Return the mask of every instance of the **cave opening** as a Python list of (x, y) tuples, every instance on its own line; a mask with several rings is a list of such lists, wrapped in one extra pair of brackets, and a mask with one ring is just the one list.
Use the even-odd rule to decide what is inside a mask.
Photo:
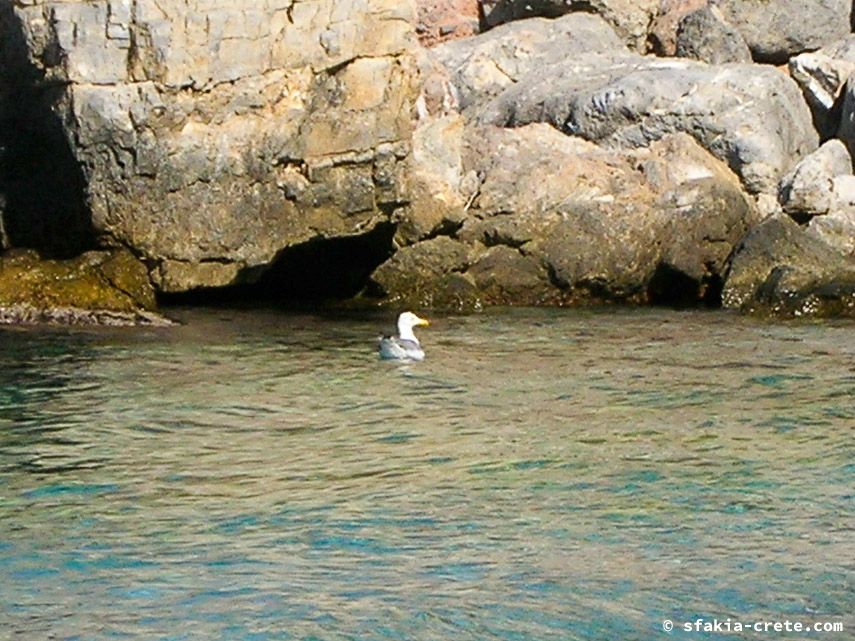
[(159, 297), (162, 305), (224, 305), (267, 304), (301, 306), (343, 302), (352, 299), (365, 290), (372, 272), (394, 253), (393, 238), (397, 227), (391, 222), (382, 222), (364, 234), (343, 237), (317, 238), (283, 249), (272, 264), (262, 269), (250, 270), (245, 276), (246, 283), (219, 288), (204, 288), (177, 294), (164, 294)]
[[(23, 28), (12, 4), (4, 1), (0, 6), (0, 224), (0, 248), (23, 247), (36, 249), (48, 257), (66, 258), (78, 254), (96, 245), (86, 195), (86, 182), (83, 170), (74, 155), (57, 108), (66, 91), (66, 83), (49, 79), (30, 59)], [(43, 57), (45, 66), (55, 65), (60, 61), (61, 51), (45, 51)]]
[(647, 297), (650, 304), (656, 306), (679, 308), (691, 308), (696, 307), (717, 308), (721, 307), (723, 286), (723, 279), (718, 274), (709, 274), (698, 280), (665, 263), (660, 263), (657, 267), (647, 286)]

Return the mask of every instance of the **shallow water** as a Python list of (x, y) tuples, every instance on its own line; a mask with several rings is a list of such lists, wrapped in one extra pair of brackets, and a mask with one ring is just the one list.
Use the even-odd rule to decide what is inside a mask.
[[(661, 621), (674, 620), (677, 639), (854, 639), (855, 625), (855, 328), (852, 324), (764, 324), (718, 312), (517, 310), (442, 317), (420, 333), (429, 356), (424, 363), (406, 365), (377, 361), (372, 342), (389, 320), (386, 315), (299, 314), (270, 310), (176, 310), (186, 325), (162, 330), (0, 330), (0, 639), (447, 640), (639, 640), (667, 638)], [(844, 622), (845, 632), (809, 634), (685, 632), (679, 626), (700, 617), (706, 620)]]

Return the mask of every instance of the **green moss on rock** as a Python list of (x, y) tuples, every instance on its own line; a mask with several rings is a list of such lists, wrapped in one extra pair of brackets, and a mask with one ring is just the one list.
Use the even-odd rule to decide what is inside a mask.
[(40, 322), (129, 324), (156, 322), (156, 300), (145, 266), (127, 250), (88, 252), (70, 260), (45, 260), (31, 250), (13, 250), (0, 257), (0, 320), (7, 323), (21, 322), (25, 323)]

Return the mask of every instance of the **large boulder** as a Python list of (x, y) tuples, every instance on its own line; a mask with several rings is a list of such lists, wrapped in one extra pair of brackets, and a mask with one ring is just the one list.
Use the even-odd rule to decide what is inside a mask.
[(836, 135), (840, 122), (840, 111), (843, 89), (847, 80), (855, 71), (855, 35), (851, 35), (818, 50), (793, 57), (789, 62), (789, 70), (791, 75), (800, 86), (813, 113), (816, 126), (823, 139)]
[(796, 84), (784, 74), (774, 68), (749, 64), (713, 66), (685, 59), (664, 59), (612, 53), (582, 55), (568, 63), (542, 67), (473, 109), (474, 117), (482, 122), (505, 126), (520, 126), (534, 122), (547, 122), (566, 133), (615, 147), (643, 147), (669, 133), (686, 132), (717, 157), (728, 163), (751, 193), (775, 193), (780, 176), (803, 156), (816, 149), (818, 142), (809, 111)]
[(4, 23), (5, 31), (17, 27), (29, 53), (29, 63), (51, 86), (61, 88), (55, 99), (76, 158), (85, 171), (92, 225), (99, 243), (127, 245), (146, 259), (159, 290), (168, 292), (233, 283), (256, 277), (284, 249), (315, 238), (343, 237), (366, 232), (384, 221), (406, 199), (400, 190), (411, 132), (412, 109), (418, 89), (413, 59), (415, 44), (415, 6), (399, 0), (319, 0), (315, 2), (220, 2), (216, 0), (102, 0), (98, 2), (35, 0), (15, 6), (17, 25)]
[(574, 12), (592, 13), (600, 16), (611, 24), (626, 44), (636, 50), (643, 51), (646, 47), (648, 28), (658, 9), (660, 0), (481, 0), (485, 23), (490, 27), (516, 20), (538, 16), (553, 18)]
[(717, 4), (729, 23), (738, 28), (748, 44), (756, 61), (772, 63), (786, 63), (790, 57), (819, 48), (849, 34), (851, 28), (852, 0), (718, 0)]
[(87, 252), (74, 259), (62, 260), (44, 260), (35, 251), (13, 250), (0, 257), (0, 324), (29, 324), (34, 323), (123, 325), (142, 324), (168, 324), (167, 320), (154, 313), (156, 302), (145, 266), (126, 250), (117, 250), (106, 252)]
[(585, 13), (573, 13), (564, 17), (553, 20), (538, 18), (523, 20), (500, 26), (474, 38), (445, 43), (432, 49), (431, 54), (447, 71), (456, 90), (460, 108), (465, 109), (501, 92), (544, 67), (565, 63), (589, 52), (628, 51), (609, 25), (600, 17)]
[(782, 215), (768, 219), (751, 231), (735, 250), (723, 293), (724, 307), (751, 313), (785, 316), (842, 316), (855, 317), (855, 257), (848, 257), (830, 246), (821, 239), (801, 228), (790, 218)]
[(737, 177), (686, 134), (670, 135), (644, 149), (611, 152), (583, 139), (566, 136), (544, 123), (518, 128), (477, 127), (467, 131), (462, 173), (478, 175), (480, 181), (465, 210), (463, 224), (439, 236), (405, 246), (373, 274), (374, 291), (393, 301), (440, 305), (447, 301), (493, 304), (558, 304), (615, 301), (636, 302), (715, 302), (728, 255), (755, 219), (751, 201), (741, 190)]

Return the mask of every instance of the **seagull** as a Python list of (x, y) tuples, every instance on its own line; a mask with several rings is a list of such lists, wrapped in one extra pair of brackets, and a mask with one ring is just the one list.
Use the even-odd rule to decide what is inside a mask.
[(428, 326), (429, 322), (413, 313), (408, 311), (400, 315), (397, 322), (399, 337), (385, 336), (380, 339), (378, 348), (381, 359), (390, 360), (407, 360), (420, 361), (424, 360), (425, 354), (418, 340), (412, 331), (415, 326)]

